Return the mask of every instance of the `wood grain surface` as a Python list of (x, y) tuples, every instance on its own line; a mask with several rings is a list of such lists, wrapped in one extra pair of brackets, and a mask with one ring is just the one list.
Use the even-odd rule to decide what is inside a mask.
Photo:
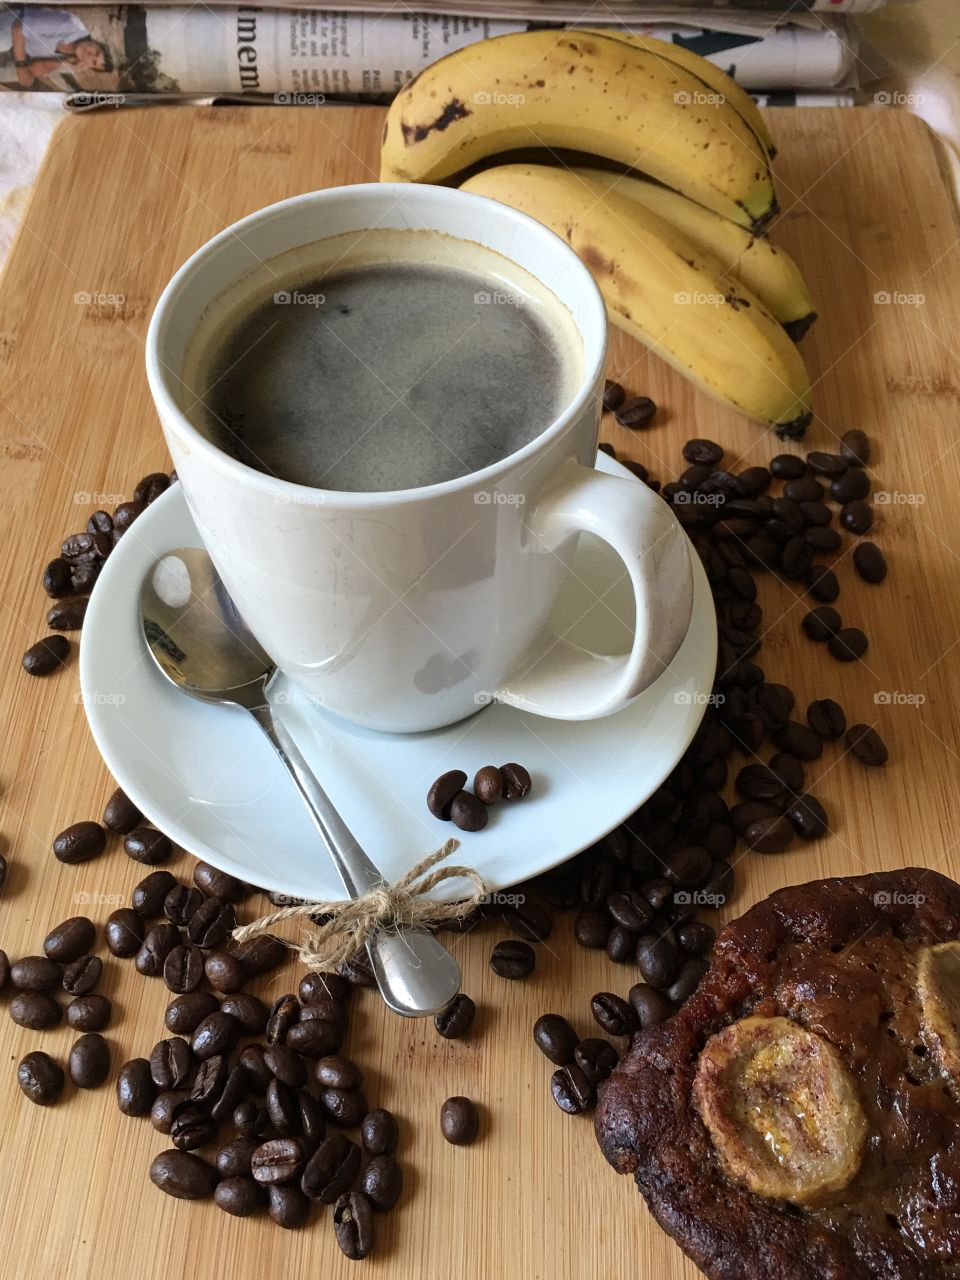
[[(143, 339), (161, 286), (189, 253), (226, 224), (273, 200), (325, 185), (375, 180), (380, 113), (373, 109), (155, 109), (68, 119), (54, 140), (0, 289), (0, 508), (3, 730), (0, 745), (0, 827), (12, 870), (0, 902), (0, 943), (12, 957), (37, 951), (50, 924), (83, 910), (101, 922), (144, 873), (114, 844), (100, 860), (76, 867), (58, 865), (49, 851), (53, 834), (75, 819), (98, 816), (112, 785), (91, 741), (79, 701), (76, 665), (42, 683), (20, 671), (20, 653), (45, 632), (40, 573), (64, 534), (83, 525), (91, 509), (129, 495), (139, 475), (167, 464), (143, 369)], [(811, 770), (811, 787), (830, 808), (833, 832), (819, 844), (772, 857), (741, 856), (734, 913), (779, 886), (810, 878), (918, 863), (957, 875), (960, 639), (960, 398), (957, 222), (931, 138), (916, 119), (889, 111), (775, 111), (769, 114), (780, 148), (781, 238), (808, 275), (822, 316), (803, 346), (815, 378), (818, 415), (804, 447), (830, 449), (845, 428), (861, 426), (874, 438), (873, 490), (902, 497), (877, 507), (877, 532), (892, 569), (883, 588), (857, 582), (846, 550), (839, 568), (843, 619), (865, 628), (872, 642), (864, 661), (841, 666), (799, 632), (807, 602), (789, 585), (764, 580), (764, 668), (796, 689), (802, 707), (811, 696), (836, 696), (854, 720), (877, 724), (892, 748), (889, 768), (871, 772), (833, 748)], [(469, 1040), (445, 1043), (431, 1026), (390, 1017), (370, 991), (356, 999), (347, 1050), (365, 1066), (370, 1099), (400, 1115), (406, 1188), (398, 1209), (377, 1221), (377, 1246), (363, 1273), (400, 1279), (693, 1278), (695, 1270), (648, 1216), (633, 1186), (604, 1165), (588, 1120), (563, 1117), (548, 1095), (549, 1065), (532, 1044), (529, 1028), (540, 1012), (560, 1011), (589, 1033), (589, 995), (601, 988), (625, 993), (637, 975), (573, 946), (566, 916), (541, 951), (535, 979), (508, 984), (486, 967), (490, 946), (507, 931), (495, 924), (454, 943), (480, 1012)], [(73, 1032), (24, 1032), (1, 1011), (0, 1276), (11, 1279), (347, 1276), (326, 1211), (300, 1233), (166, 1198), (146, 1181), (150, 1159), (168, 1144), (148, 1123), (118, 1114), (112, 1084), (84, 1095), (69, 1087), (58, 1105), (45, 1112), (23, 1101), (15, 1082), (16, 1061), (41, 1046), (65, 1061)], [(676, 475), (680, 445), (693, 434), (719, 438), (741, 465), (765, 462), (779, 449), (773, 437), (703, 398), (655, 358), (617, 335), (611, 371), (663, 405), (657, 427), (637, 435), (606, 423), (617, 448), (666, 480)], [(116, 1005), (109, 1036), (115, 1068), (162, 1037), (167, 991), (108, 957), (104, 988)], [(439, 1136), (440, 1101), (459, 1092), (482, 1104), (482, 1139), (470, 1149), (450, 1148)], [(296, 986), (293, 963), (259, 985), (269, 997)], [(172, 869), (188, 876), (192, 860), (183, 855)]]

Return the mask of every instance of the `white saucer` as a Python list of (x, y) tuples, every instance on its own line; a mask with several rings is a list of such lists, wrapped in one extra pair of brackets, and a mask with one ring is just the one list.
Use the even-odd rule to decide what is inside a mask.
[[(543, 719), (503, 705), (490, 705), (460, 724), (427, 734), (391, 735), (357, 727), (322, 710), (286, 682), (279, 684), (284, 719), (345, 820), (389, 880), (454, 835), (463, 843), (455, 859), (475, 867), (492, 888), (504, 887), (552, 867), (593, 843), (635, 811), (673, 769), (696, 731), (712, 685), (716, 658), (716, 620), (706, 577), (694, 554), (695, 598), (691, 629), (670, 669), (626, 710), (605, 719), (574, 723)], [(167, 683), (147, 653), (139, 631), (138, 597), (141, 580), (154, 560), (172, 548), (201, 544), (180, 489), (176, 484), (143, 514), (111, 554), (92, 596), (81, 635), (80, 676), (84, 706), (96, 744), (117, 782), (155, 825), (197, 857), (248, 882), (297, 897), (340, 897), (341, 887), (292, 784), (259, 728), (243, 711), (199, 704)], [(623, 565), (604, 545), (582, 534), (572, 577), (558, 604), (555, 623), (593, 652), (627, 651), (634, 617), (632, 595)], [(430, 816), (424, 800), (431, 782), (447, 769), (462, 768), (471, 779), (480, 765), (519, 761), (532, 773), (533, 790), (523, 802), (494, 806), (486, 830), (466, 835)], [(630, 475), (601, 452), (599, 470)]]

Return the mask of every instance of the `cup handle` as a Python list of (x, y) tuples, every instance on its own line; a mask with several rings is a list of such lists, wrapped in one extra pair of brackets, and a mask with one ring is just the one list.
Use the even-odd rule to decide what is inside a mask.
[(555, 634), (549, 634), (520, 664), (497, 699), (545, 717), (569, 720), (592, 719), (619, 711), (662, 674), (679, 650), (689, 627), (693, 603), (693, 578), (688, 539), (666, 502), (640, 481), (605, 474), (571, 461), (564, 464), (556, 480), (525, 522), (527, 553), (553, 555), (577, 532), (590, 532), (605, 541), (622, 559), (634, 588), (636, 624), (631, 652), (623, 656), (594, 654)]

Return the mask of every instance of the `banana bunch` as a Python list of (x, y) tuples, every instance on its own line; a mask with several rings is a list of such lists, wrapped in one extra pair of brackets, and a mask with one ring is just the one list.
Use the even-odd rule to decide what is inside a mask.
[(621, 193), (618, 186), (583, 173), (545, 165), (505, 165), (484, 170), (465, 181), (462, 189), (494, 199), (527, 213), (565, 238), (592, 272), (604, 296), (611, 321), (644, 343), (707, 393), (734, 406), (750, 417), (772, 424), (781, 438), (800, 438), (811, 418), (809, 378), (797, 347), (772, 309), (809, 316), (809, 300), (798, 274), (791, 287), (782, 279), (757, 269), (767, 300), (729, 273), (731, 254), (718, 235), (710, 246), (706, 229), (701, 228), (699, 240), (642, 200)]
[(543, 30), (507, 35), (474, 43), (429, 65), (397, 95), (388, 111), (381, 149), (381, 180), (437, 183), (491, 156), (524, 147), (573, 148), (638, 169), (749, 230), (761, 230), (778, 211), (766, 145), (755, 129), (721, 94), (686, 66), (640, 44), (589, 31)]
[[(709, 393), (775, 428), (783, 438), (801, 438), (811, 418), (809, 377), (795, 345), (816, 317), (812, 299), (797, 265), (762, 234), (778, 209), (770, 166), (774, 148), (766, 124), (749, 95), (720, 69), (685, 48), (629, 32), (585, 28), (526, 32), (474, 43), (431, 64), (400, 92), (387, 113), (381, 151), (381, 181), (461, 182), (463, 189), (513, 205), (552, 228), (572, 245), (597, 278), (613, 322), (642, 341)], [(496, 163), (506, 151), (574, 150), (597, 158), (595, 168)]]

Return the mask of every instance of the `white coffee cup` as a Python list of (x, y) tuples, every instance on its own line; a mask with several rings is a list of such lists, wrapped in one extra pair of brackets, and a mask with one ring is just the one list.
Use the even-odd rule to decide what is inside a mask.
[[(459, 721), (493, 698), (556, 719), (585, 720), (618, 711), (657, 678), (674, 657), (689, 627), (693, 593), (689, 544), (667, 505), (645, 486), (594, 470), (605, 367), (607, 325), (603, 301), (588, 269), (559, 237), (529, 217), (495, 201), (452, 189), (422, 185), (372, 184), (328, 189), (297, 196), (256, 212), (223, 231), (194, 254), (169, 282), (154, 312), (145, 344), (149, 383), (190, 512), (229, 592), (264, 649), (300, 688), (335, 713), (375, 729), (403, 732), (427, 730)], [(320, 239), (373, 228), (428, 229), (490, 248), (527, 271), (569, 309), (582, 343), (582, 377), (573, 399), (553, 423), (529, 444), (483, 470), (441, 483), (397, 492), (345, 492), (307, 488), (252, 469), (213, 444), (184, 413), (181, 374), (199, 323), (223, 295), (263, 262)], [(631, 652), (620, 656), (590, 654), (548, 631), (549, 617), (582, 530), (606, 540), (622, 559), (636, 595), (636, 626)]]

